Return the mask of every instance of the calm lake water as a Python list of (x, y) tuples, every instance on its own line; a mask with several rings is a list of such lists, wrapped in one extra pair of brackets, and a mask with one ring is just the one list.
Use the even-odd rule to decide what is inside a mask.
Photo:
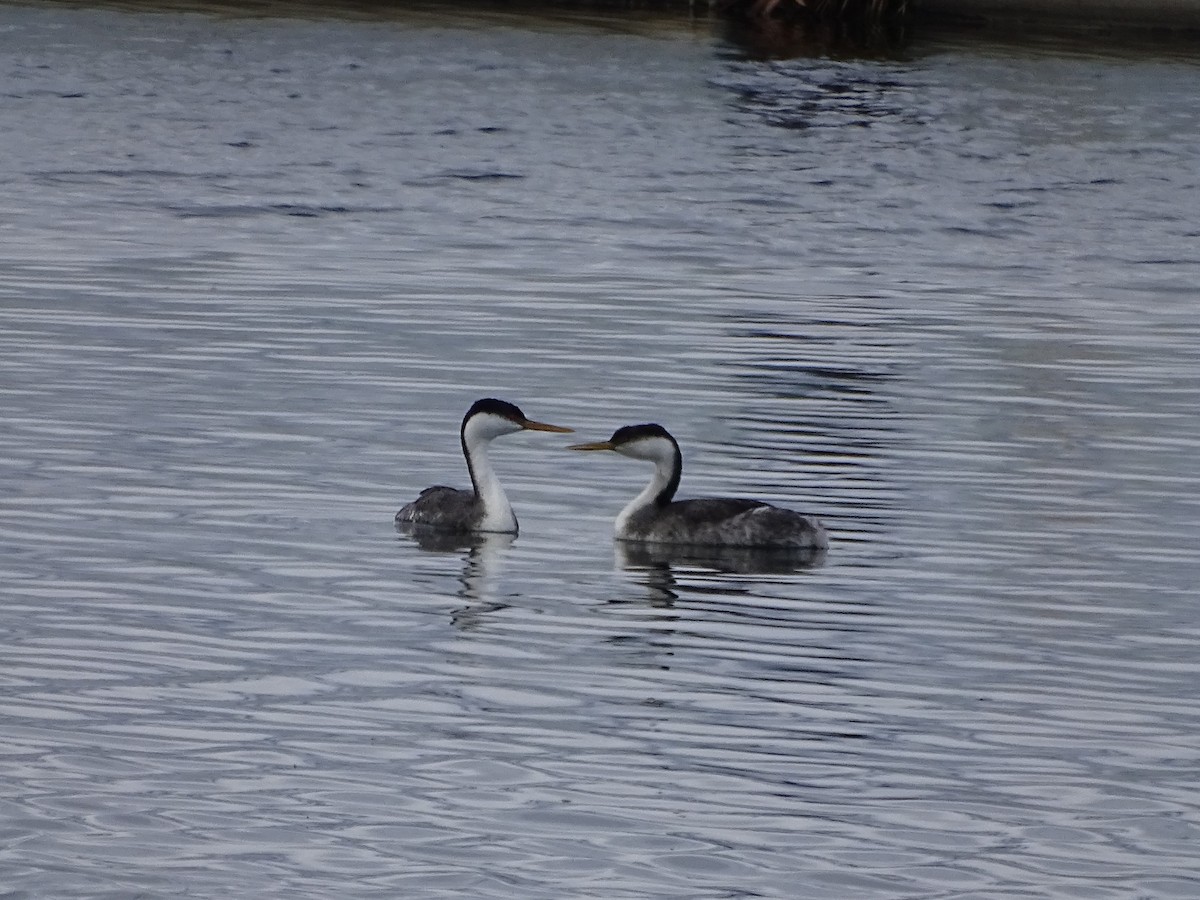
[[(1042, 42), (1028, 46), (927, 35), (889, 58), (755, 59), (702, 19), (454, 12), (262, 18), (47, 5), (0, 5), (0, 648), (0, 890), (5, 897), (936, 898), (1193, 898), (1200, 895), (1200, 687), (1197, 536), (1200, 496), (1200, 55)], [(613, 547), (611, 520), (649, 474), (638, 462), (563, 449), (645, 420), (666, 424), (685, 448), (683, 495), (758, 496), (820, 515), (833, 541), (823, 565), (775, 572), (727, 559), (649, 558)], [(439, 551), (394, 532), (392, 514), (429, 483), (466, 484), (456, 429), (472, 400), (493, 394), (579, 435), (523, 434), (498, 442), (493, 456), (522, 524), (521, 536)]]

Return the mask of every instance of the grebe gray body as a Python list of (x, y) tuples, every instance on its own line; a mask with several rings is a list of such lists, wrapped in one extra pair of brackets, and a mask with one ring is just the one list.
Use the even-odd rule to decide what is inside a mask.
[(508, 499), (491, 465), (486, 448), (494, 438), (524, 430), (569, 433), (574, 429), (533, 421), (527, 418), (518, 407), (505, 401), (489, 398), (476, 401), (464, 417), (460, 430), (461, 443), (472, 483), (472, 490), (462, 490), (440, 485), (427, 488), (414, 500), (395, 513), (396, 526), (417, 526), (452, 531), (517, 533), (518, 524)]
[(647, 487), (623, 509), (616, 519), (615, 536), (620, 540), (656, 543), (737, 547), (783, 548), (820, 550), (829, 546), (826, 531), (817, 519), (789, 510), (751, 499), (719, 498), (673, 501), (682, 473), (682, 455), (676, 440), (659, 424), (646, 424), (620, 427), (607, 441), (573, 445), (570, 449), (586, 451), (610, 450), (635, 459), (646, 460), (655, 463), (655, 472)]

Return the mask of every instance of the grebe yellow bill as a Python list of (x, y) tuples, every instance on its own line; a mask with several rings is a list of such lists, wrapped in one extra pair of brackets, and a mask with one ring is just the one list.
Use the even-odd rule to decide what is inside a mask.
[(415, 500), (396, 512), (395, 523), (399, 528), (413, 526), (463, 532), (485, 532), (518, 533), (518, 523), (502, 486), (492, 468), (487, 449), (494, 438), (526, 430), (569, 434), (573, 429), (531, 420), (513, 403), (486, 397), (475, 402), (465, 415), (460, 428), (461, 445), (472, 483), (472, 490), (462, 490), (440, 485), (427, 488)]
[(609, 440), (572, 445), (568, 449), (583, 451), (612, 451), (625, 456), (654, 463), (655, 471), (648, 485), (619, 514), (615, 523), (615, 537), (620, 540), (672, 544), (706, 546), (785, 548), (821, 550), (828, 546), (827, 533), (819, 521), (812, 517), (756, 500), (732, 498), (672, 500), (679, 486), (682, 470), (682, 456), (677, 441), (658, 423), (619, 427)]

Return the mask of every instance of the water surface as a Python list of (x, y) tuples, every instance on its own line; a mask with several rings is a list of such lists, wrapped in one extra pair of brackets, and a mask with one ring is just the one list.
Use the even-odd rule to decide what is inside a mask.
[[(1200, 445), (1198, 66), (1186, 55), (920, 39), (893, 58), (753, 59), (699, 19), (420, 11), (391, 17), (243, 17), (49, 5), (1, 6), (0, 355), (1, 810), (0, 883), (13, 896), (921, 897), (1193, 897), (1200, 891), (1195, 587)], [(647, 556), (613, 546), (610, 521), (648, 474), (631, 460), (566, 453), (567, 436), (524, 434), (497, 443), (494, 456), (522, 524), (521, 535), (432, 550), (393, 532), (392, 513), (429, 483), (465, 484), (457, 423), (473, 399), (493, 394), (594, 440), (629, 422), (660, 421), (685, 447), (684, 495), (756, 495), (820, 515), (833, 539), (821, 565), (774, 572), (744, 559)]]

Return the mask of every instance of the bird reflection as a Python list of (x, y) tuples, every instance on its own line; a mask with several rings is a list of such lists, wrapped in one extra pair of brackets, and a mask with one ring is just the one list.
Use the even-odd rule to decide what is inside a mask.
[(618, 564), (627, 569), (648, 568), (677, 565), (698, 567), (729, 574), (784, 574), (817, 567), (826, 559), (826, 550), (822, 548), (781, 548), (677, 545), (645, 542), (615, 541)]
[(463, 567), (459, 579), (460, 587), (456, 594), (467, 604), (451, 613), (451, 620), (458, 628), (471, 629), (478, 626), (486, 615), (506, 608), (509, 604), (492, 599), (492, 582), (499, 566), (500, 559), (516, 538), (516, 534), (495, 532), (452, 532), (419, 526), (397, 527), (401, 534), (411, 538), (423, 552), (445, 554), (462, 554)]
[(633, 573), (647, 590), (647, 601), (651, 607), (670, 608), (679, 597), (677, 580), (670, 564), (663, 562), (641, 561), (635, 562), (625, 559), (618, 549), (618, 564), (623, 568)]
[(634, 574), (648, 591), (647, 600), (653, 607), (671, 607), (683, 591), (694, 594), (729, 595), (751, 593), (751, 585), (733, 580), (719, 580), (711, 585), (690, 581), (685, 587), (676, 577), (676, 568), (682, 567), (706, 569), (715, 574), (745, 575), (762, 574), (788, 574), (819, 566), (827, 556), (824, 549), (792, 549), (676, 545), (644, 542), (616, 541), (615, 545), (617, 565)]

